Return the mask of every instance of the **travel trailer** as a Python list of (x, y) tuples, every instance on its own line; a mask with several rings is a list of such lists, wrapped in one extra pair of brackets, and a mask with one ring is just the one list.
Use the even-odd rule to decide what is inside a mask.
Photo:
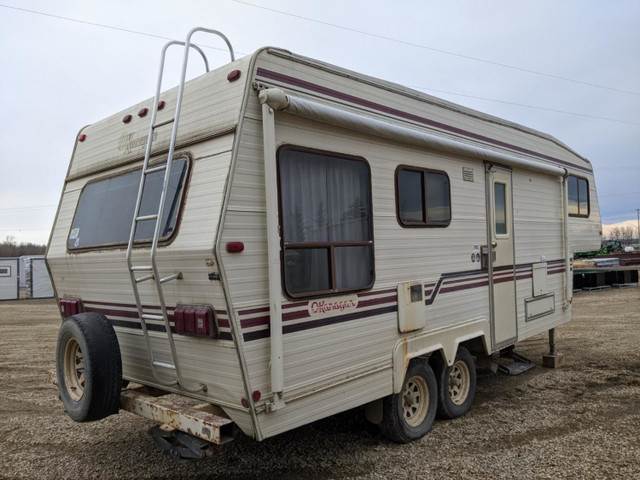
[[(470, 409), (476, 386), (475, 357), (509, 350), (515, 343), (568, 322), (572, 311), (572, 252), (599, 248), (601, 225), (593, 170), (589, 161), (549, 135), (400, 86), (275, 48), (265, 48), (236, 61), (227, 39), (215, 30), (193, 29), (184, 42), (169, 42), (163, 51), (156, 96), (82, 129), (76, 140), (46, 256), (63, 319), (58, 341), (57, 380), (66, 412), (76, 421), (96, 420), (125, 409), (213, 443), (225, 442), (238, 429), (258, 441), (360, 405), (393, 441), (406, 442), (425, 436), (437, 415), (453, 419)], [(231, 62), (187, 82), (184, 78), (189, 55), (204, 54), (190, 39), (196, 31), (218, 35), (229, 45)], [(184, 45), (184, 63), (179, 86), (162, 92), (164, 53), (176, 44)], [(170, 398), (193, 399), (187, 406)]]

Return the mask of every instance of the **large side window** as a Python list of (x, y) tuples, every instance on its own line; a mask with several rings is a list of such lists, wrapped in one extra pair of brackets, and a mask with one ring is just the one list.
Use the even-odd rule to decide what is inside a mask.
[[(69, 250), (120, 245), (128, 243), (139, 185), (141, 169), (89, 183), (82, 190), (68, 239)], [(161, 225), (160, 239), (167, 240), (175, 230), (187, 169), (187, 160), (180, 159), (173, 162)], [(145, 185), (140, 212), (140, 216), (151, 215), (157, 213), (164, 176), (164, 171), (149, 173)], [(135, 242), (148, 242), (153, 238), (155, 220), (146, 220), (138, 223), (135, 234)]]
[(373, 284), (374, 276), (371, 182), (369, 166), (363, 159), (289, 147), (279, 149), (280, 201), (284, 264), (283, 268), (285, 289), (290, 296), (295, 297), (366, 289)]
[(569, 216), (582, 217), (588, 217), (590, 212), (589, 189), (588, 180), (586, 179), (569, 175), (568, 178), (568, 196)]
[(402, 166), (396, 170), (396, 188), (397, 210), (398, 219), (401, 225), (406, 227), (425, 226), (443, 227), (449, 225), (451, 220), (450, 189), (449, 179), (445, 172)]

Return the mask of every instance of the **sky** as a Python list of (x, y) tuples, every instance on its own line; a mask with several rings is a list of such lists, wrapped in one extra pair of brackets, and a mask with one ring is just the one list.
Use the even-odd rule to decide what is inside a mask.
[[(0, 242), (11, 236), (17, 242), (47, 243), (77, 133), (82, 128), (154, 95), (160, 51), (167, 39), (183, 39), (191, 27), (200, 26), (221, 30), (230, 40), (239, 58), (265, 46), (275, 46), (412, 88), (551, 134), (593, 163), (603, 224), (635, 219), (640, 205), (640, 0), (562, 0), (527, 0), (389, 1), (211, 0), (113, 0), (100, 2), (95, 0), (0, 0)], [(221, 65), (229, 60), (221, 42), (204, 36), (195, 42), (203, 45), (212, 65)], [(181, 62), (177, 48), (167, 61), (166, 89), (176, 85)], [(189, 69), (189, 78), (201, 73), (195, 61)]]

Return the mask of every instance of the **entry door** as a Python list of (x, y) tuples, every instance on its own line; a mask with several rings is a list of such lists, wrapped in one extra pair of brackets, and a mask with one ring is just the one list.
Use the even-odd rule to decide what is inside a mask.
[(488, 222), (487, 229), (490, 237), (489, 254), (488, 270), (491, 300), (492, 330), (492, 345), (494, 349), (513, 343), (517, 338), (517, 324), (515, 278), (512, 187), (512, 179), (511, 170), (492, 166), (487, 171), (487, 216)]

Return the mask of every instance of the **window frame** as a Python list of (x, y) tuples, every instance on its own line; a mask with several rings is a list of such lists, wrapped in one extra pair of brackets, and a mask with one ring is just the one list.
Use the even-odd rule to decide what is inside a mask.
[(11, 277), (12, 275), (12, 270), (11, 265), (2, 265), (0, 268), (1, 269), (7, 269), (6, 272), (7, 273), (3, 273), (1, 270), (0, 273), (0, 277)]
[[(374, 286), (376, 280), (375, 257), (375, 245), (373, 219), (373, 191), (371, 166), (364, 157), (290, 144), (283, 144), (276, 150), (277, 170), (278, 211), (280, 238), (280, 264), (282, 288), (288, 298), (297, 300), (331, 296), (337, 296), (369, 290)], [(365, 242), (354, 241), (338, 242), (295, 242), (289, 243), (285, 242), (285, 238), (282, 193), (281, 172), (281, 165), (282, 153), (286, 151), (291, 151), (329, 156), (334, 158), (362, 162), (366, 167), (368, 172), (369, 202), (370, 208), (369, 212), (370, 218), (368, 229), (369, 240)], [(325, 248), (328, 252), (328, 276), (332, 288), (336, 285), (335, 247), (348, 247), (351, 246), (368, 246), (371, 250), (371, 281), (368, 285), (349, 289), (341, 289), (331, 288), (327, 290), (309, 291), (297, 293), (290, 292), (287, 283), (285, 254), (287, 249), (314, 249)]]
[[(68, 242), (78, 210), (83, 192), (89, 185), (132, 173), (142, 169), (142, 164), (141, 166), (120, 171), (91, 180), (85, 183), (81, 190), (76, 203), (74, 212), (65, 241), (67, 253), (80, 253), (98, 250), (111, 250), (127, 248), (128, 241), (112, 243), (105, 243), (80, 247), (69, 247)], [(193, 161), (192, 154), (185, 152), (173, 158), (173, 163), (184, 159), (186, 163), (185, 175), (181, 195), (180, 193), (178, 209), (176, 216), (176, 222), (173, 230), (169, 236), (159, 238), (158, 245), (160, 247), (168, 245), (173, 242), (179, 230), (183, 213), (186, 195), (190, 182)], [(146, 240), (134, 240), (133, 248), (147, 247), (152, 244), (152, 239)], [(148, 168), (152, 168), (166, 162), (167, 156), (149, 163)]]
[[(580, 218), (589, 218), (590, 214), (590, 187), (588, 178), (570, 174), (567, 177), (567, 213), (569, 217)], [(578, 213), (570, 213), (569, 190), (569, 178), (573, 177), (576, 179), (577, 197)], [(580, 194), (580, 181), (582, 180), (586, 182), (587, 202), (587, 213), (585, 214), (579, 213), (581, 212), (580, 205), (581, 201)]]
[[(402, 164), (396, 168), (394, 177), (395, 189), (396, 219), (399, 225), (404, 228), (446, 228), (451, 224), (452, 218), (451, 187), (451, 181), (447, 171)], [(400, 208), (399, 187), (399, 175), (400, 171), (412, 171), (422, 174), (422, 183), (423, 187), (422, 192), (423, 214), (424, 222), (404, 221), (401, 216)], [(447, 178), (448, 184), (449, 216), (447, 222), (437, 221), (429, 221), (428, 216), (428, 202), (427, 175), (430, 173), (439, 174), (443, 175)]]

